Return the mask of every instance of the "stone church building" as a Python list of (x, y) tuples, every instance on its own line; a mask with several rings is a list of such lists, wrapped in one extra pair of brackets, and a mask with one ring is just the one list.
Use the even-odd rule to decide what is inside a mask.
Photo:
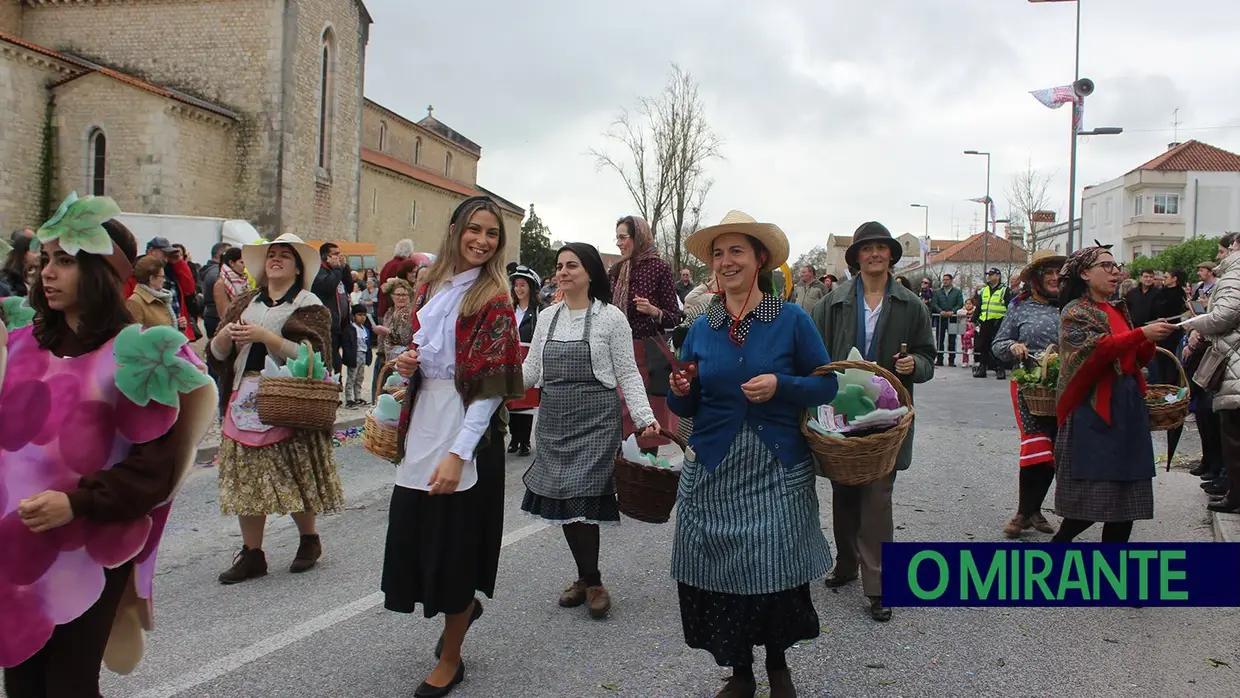
[[(69, 191), (112, 196), (126, 212), (246, 219), (268, 236), (290, 231), (306, 239), (375, 242), (380, 259), (387, 258), (396, 239), (414, 237), (420, 250), (435, 251), (454, 203), (475, 192), (479, 147), (429, 116), (417, 125), (364, 99), (365, 54), (372, 18), (361, 0), (0, 0), (0, 189), (0, 231), (40, 223)], [(522, 209), (505, 202), (511, 256), (514, 260)], [(421, 143), (421, 154), (394, 150), (405, 143)]]

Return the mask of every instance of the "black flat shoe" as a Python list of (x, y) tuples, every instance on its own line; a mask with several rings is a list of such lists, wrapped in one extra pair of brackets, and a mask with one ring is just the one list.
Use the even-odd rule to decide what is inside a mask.
[[(472, 627), (472, 624), (482, 616), (483, 612), (483, 606), (479, 600), (475, 597), (474, 605), (467, 628)], [(444, 642), (442, 631), (434, 650), (434, 656), (439, 659), (442, 653)]]
[(826, 587), (833, 589), (839, 588), (857, 579), (857, 576), (845, 576), (838, 574), (833, 571), (825, 578), (824, 583)]
[(888, 607), (882, 606), (882, 597), (871, 597), (869, 612), (873, 620), (880, 622), (888, 622), (892, 616), (892, 610)]
[(1224, 498), (1223, 500), (1216, 503), (1212, 503), (1207, 506), (1208, 511), (1223, 513), (1235, 513), (1240, 512), (1240, 501), (1232, 502)]
[(1216, 482), (1212, 482), (1202, 488), (1205, 493), (1212, 496), (1222, 496), (1227, 494), (1230, 489), (1229, 485)]
[(519, 457), (528, 457), (531, 453), (530, 449), (528, 445), (522, 445), (520, 448), (518, 453)]
[(463, 681), (465, 674), (465, 667), (463, 659), (458, 666), (458, 670), (452, 680), (448, 685), (441, 687), (434, 686), (425, 681), (421, 683), (414, 693), (415, 698), (441, 698), (450, 694), (455, 686)]
[(512, 454), (517, 452), (519, 448), (519, 444), (515, 441), (510, 443), (506, 453)]

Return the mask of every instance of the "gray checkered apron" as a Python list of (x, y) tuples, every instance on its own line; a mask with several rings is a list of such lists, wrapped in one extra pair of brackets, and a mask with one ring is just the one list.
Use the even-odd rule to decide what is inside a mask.
[(616, 389), (605, 386), (594, 376), (589, 340), (592, 322), (592, 308), (585, 312), (585, 326), (582, 339), (573, 341), (555, 341), (551, 339), (564, 309), (562, 305), (553, 316), (543, 348), (542, 393), (535, 435), (535, 460), (524, 476), (524, 483), (531, 494), (557, 500), (613, 495), (613, 460), (622, 439), (620, 398)]

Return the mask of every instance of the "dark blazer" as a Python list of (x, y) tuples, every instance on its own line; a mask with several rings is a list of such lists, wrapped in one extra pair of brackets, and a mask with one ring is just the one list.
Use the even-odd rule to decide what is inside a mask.
[(528, 344), (532, 341), (540, 308), (536, 303), (531, 301), (524, 317), (518, 327), (518, 333), (520, 342)]

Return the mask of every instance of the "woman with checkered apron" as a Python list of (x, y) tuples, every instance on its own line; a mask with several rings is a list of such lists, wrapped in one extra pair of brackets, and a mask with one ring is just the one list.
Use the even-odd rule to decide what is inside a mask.
[(1145, 382), (1140, 369), (1154, 357), (1155, 343), (1176, 331), (1174, 324), (1156, 322), (1134, 329), (1123, 301), (1111, 301), (1119, 279), (1119, 268), (1107, 247), (1096, 246), (1079, 250), (1069, 257), (1060, 272), (1060, 299), (1065, 302), (1060, 321), (1060, 370), (1057, 407), (1059, 427), (1055, 445), (1056, 482), (1055, 511), (1064, 519), (1053, 541), (1070, 542), (1096, 522), (1103, 522), (1102, 542), (1128, 542), (1135, 520), (1153, 519), (1154, 455), (1147, 408), (1144, 402)]
[(648, 402), (634, 356), (631, 330), (624, 313), (610, 303), (611, 289), (601, 257), (592, 245), (571, 242), (558, 252), (556, 274), (564, 299), (541, 311), (523, 368), (525, 388), (541, 383), (542, 389), (538, 420), (535, 430), (535, 460), (523, 478), (527, 489), (521, 509), (553, 525), (560, 525), (578, 568), (578, 578), (563, 591), (558, 602), (563, 608), (585, 605), (593, 618), (606, 617), (611, 605), (610, 595), (602, 583), (598, 562), (600, 545), (599, 524), (620, 521), (613, 480), (614, 457), (623, 434), (619, 386), (637, 424), (643, 425), (642, 434), (651, 434), (660, 429)]

